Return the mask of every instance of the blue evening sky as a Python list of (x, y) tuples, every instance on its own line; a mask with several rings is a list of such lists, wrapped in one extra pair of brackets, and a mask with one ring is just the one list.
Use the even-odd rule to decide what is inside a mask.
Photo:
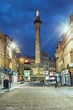
[(41, 38), (41, 50), (42, 50), (49, 53), (51, 55), (49, 56), (54, 56), (54, 55), (56, 52), (56, 47), (57, 43), (61, 36), (61, 35), (58, 29), (60, 27), (61, 23), (70, 22), (70, 15), (73, 11), (73, 0), (0, 0), (0, 28), (2, 29), (2, 33), (5, 34), (9, 35), (10, 38), (14, 37), (14, 39), (18, 46), (20, 47), (22, 54), (27, 55), (35, 56), (35, 29), (34, 22), (36, 15), (36, 10), (39, 10), (40, 12), (40, 18), (42, 21), (40, 36)]

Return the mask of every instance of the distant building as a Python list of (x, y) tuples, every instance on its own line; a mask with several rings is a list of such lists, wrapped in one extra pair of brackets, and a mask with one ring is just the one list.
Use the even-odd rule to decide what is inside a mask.
[(54, 71), (52, 72), (56, 72), (56, 59), (51, 57), (49, 59), (49, 72)]
[[(45, 74), (45, 77), (48, 77), (49, 78), (51, 76), (51, 77), (55, 77), (55, 73), (56, 73), (56, 59), (55, 58), (50, 57), (50, 55), (47, 52), (41, 51), (41, 62), (43, 64), (43, 68), (44, 68), (43, 74)], [(49, 76), (49, 77), (48, 76)]]
[(35, 61), (33, 57), (27, 56), (21, 56), (17, 58), (17, 70), (19, 79), (17, 80), (21, 80), (24, 79), (26, 81), (30, 81), (31, 79), (32, 71), (31, 67), (32, 63), (36, 62)]
[(41, 51), (41, 62), (42, 64), (44, 69), (43, 74), (48, 75), (49, 73), (49, 54), (47, 52)]
[(56, 59), (51, 57), (49, 59), (49, 78), (52, 79), (50, 80), (55, 79), (56, 69)]

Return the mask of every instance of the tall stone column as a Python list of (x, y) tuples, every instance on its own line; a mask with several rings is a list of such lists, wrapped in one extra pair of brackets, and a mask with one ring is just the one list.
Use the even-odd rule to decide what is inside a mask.
[(36, 29), (35, 33), (36, 31), (35, 45), (35, 64), (34, 62), (31, 66), (32, 73), (31, 78), (33, 80), (39, 80), (40, 81), (45, 79), (45, 75), (44, 77), (43, 72), (44, 69), (40, 59), (40, 27), (42, 23), (42, 21), (40, 19), (39, 15), (39, 11), (36, 11), (36, 17), (34, 23)]
[(39, 65), (40, 61), (40, 27), (42, 23), (42, 21), (40, 19), (39, 15), (39, 11), (36, 11), (36, 18), (34, 22), (36, 29), (36, 34), (35, 47), (35, 63), (38, 63)]

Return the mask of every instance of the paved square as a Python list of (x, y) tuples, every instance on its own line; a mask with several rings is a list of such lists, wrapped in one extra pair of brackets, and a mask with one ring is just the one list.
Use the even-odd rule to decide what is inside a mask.
[[(36, 86), (32, 85), (34, 86), (29, 85), (30, 81), (27, 85), (26, 83), (24, 84), (20, 84), (22, 85), (18, 87), (9, 91), (10, 92), (6, 92), (0, 93), (0, 110), (73, 110), (73, 97), (71, 97), (73, 94), (72, 95), (73, 88), (68, 88), (70, 87), (66, 88), (62, 87), (58, 88), (52, 87), (40, 86)], [(68, 94), (69, 92), (69, 96)]]

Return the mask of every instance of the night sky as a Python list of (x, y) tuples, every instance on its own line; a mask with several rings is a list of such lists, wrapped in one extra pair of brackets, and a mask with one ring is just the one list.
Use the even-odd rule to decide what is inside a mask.
[(40, 36), (41, 38), (41, 50), (42, 50), (49, 53), (51, 55), (49, 56), (54, 56), (55, 52), (56, 54), (56, 49), (57, 43), (61, 37), (61, 34), (59, 30), (60, 30), (61, 24), (68, 22), (69, 24), (70, 20), (70, 15), (73, 11), (73, 0), (0, 0), (0, 27), (3, 34), (9, 35), (10, 38), (14, 37), (14, 39), (17, 45), (20, 47), (22, 54), (27, 55), (34, 56), (35, 54), (35, 29), (34, 22), (36, 15), (36, 10), (39, 10), (40, 12), (40, 18), (42, 21)]

